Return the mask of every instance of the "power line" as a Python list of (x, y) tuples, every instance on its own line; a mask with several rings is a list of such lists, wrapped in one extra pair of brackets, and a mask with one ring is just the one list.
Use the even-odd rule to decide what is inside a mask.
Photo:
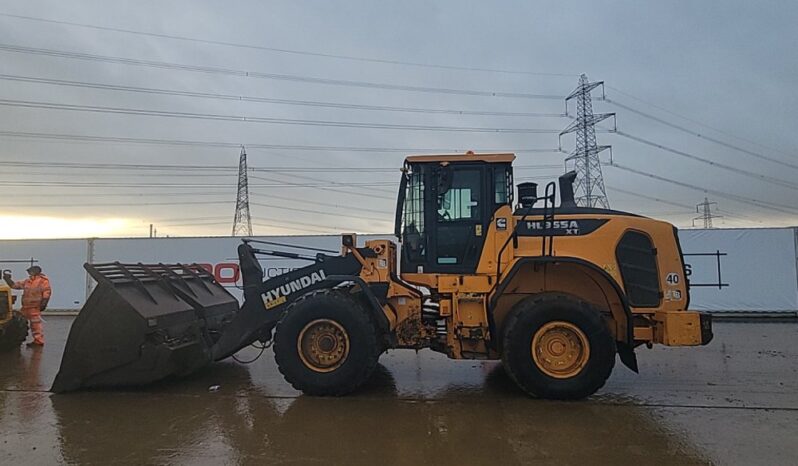
[[(34, 179), (35, 183), (28, 181), (0, 181), (0, 185), (25, 187), (31, 185), (48, 187), (83, 188), (140, 188), (145, 187), (149, 190), (175, 187), (175, 184), (160, 184), (156, 186), (130, 183), (122, 186), (115, 183), (111, 183), (99, 185), (95, 184), (80, 184), (66, 183), (59, 181), (48, 182)], [(280, 180), (273, 180), (276, 184), (266, 185), (249, 185), (253, 187), (282, 188), (287, 187), (306, 188), (310, 187), (319, 190), (359, 196), (375, 199), (395, 200), (394, 197), (381, 196), (370, 193), (348, 191), (343, 189), (328, 188), (329, 183), (325, 184), (305, 184), (285, 182)], [(103, 192), (101, 196), (115, 196), (135, 198), (140, 197), (187, 196), (223, 196), (230, 195), (229, 191), (208, 192), (207, 188), (200, 191), (168, 192), (163, 191), (143, 193), (139, 192), (129, 193), (113, 193)], [(37, 193), (37, 197), (97, 197), (99, 194), (79, 194), (54, 192), (49, 191)], [(31, 198), (28, 194), (21, 195), (3, 194), (7, 197)], [(215, 184), (209, 187), (216, 189), (227, 187), (232, 188), (232, 186)], [(188, 185), (186, 189), (202, 188), (209, 185)], [(334, 186), (349, 187), (353, 184), (336, 182)], [(252, 192), (252, 194), (279, 198), (275, 195)], [(369, 186), (357, 186), (358, 190), (369, 189)], [(284, 197), (280, 199), (290, 200), (295, 199)], [(394, 185), (397, 183), (383, 183), (387, 185)], [(383, 190), (377, 190), (377, 192), (390, 192)]]
[(276, 228), (289, 231), (293, 231), (301, 233), (310, 232), (318, 233), (328, 235), (335, 230), (331, 228), (329, 229), (322, 229), (314, 228), (309, 225), (298, 228), (282, 226), (278, 224), (266, 222), (258, 221), (253, 223), (254, 226), (270, 228)]
[(692, 123), (709, 129), (730, 137), (766, 149), (781, 153), (790, 157), (794, 157), (795, 154), (786, 152), (777, 148), (773, 148), (729, 132), (719, 129), (678, 113), (622, 91), (609, 85), (605, 86), (618, 93), (626, 96), (630, 98), (676, 117), (683, 119)]
[[(173, 227), (192, 226), (215, 225), (229, 225), (229, 218), (230, 217), (211, 217), (177, 218), (171, 221), (167, 220), (152, 219), (147, 221), (155, 224), (169, 228)], [(253, 221), (253, 225), (258, 226), (266, 226), (286, 229), (286, 225), (300, 225), (304, 227), (323, 227), (323, 225), (298, 222), (284, 221), (276, 222), (262, 221)], [(325, 233), (335, 230), (333, 228), (325, 229), (320, 229), (304, 228), (305, 231), (315, 231)], [(292, 228), (293, 231), (304, 231)], [(226, 222), (222, 220), (228, 219)]]
[(212, 40), (176, 35), (133, 30), (127, 29), (50, 19), (4, 13), (0, 13), (1, 16), (32, 21), (109, 31), (153, 37), (231, 47), (251, 49), (272, 52), (356, 61), (437, 69), (499, 73), (541, 76), (574, 77), (574, 74), (540, 72), (519, 70), (514, 70), (434, 64), (356, 56), (315, 52), (281, 48), (269, 47), (258, 45)]
[[(240, 148), (241, 142), (223, 142), (188, 140), (179, 140), (148, 138), (116, 137), (87, 135), (6, 131), (0, 131), (0, 136), (33, 139), (58, 140), (64, 140), (84, 142), (97, 142), (110, 143), (185, 146), (235, 148)], [(466, 149), (428, 148), (363, 147), (346, 146), (282, 145), (278, 144), (246, 143), (245, 145), (250, 149), (291, 150), (336, 152), (402, 153), (407, 154), (416, 153), (465, 153)], [(530, 148), (526, 149), (479, 149), (474, 152), (501, 153), (511, 152), (518, 153), (562, 153), (560, 149)]]
[[(252, 224), (259, 227), (275, 228), (303, 233), (304, 232), (309, 231), (327, 234), (334, 229), (315, 229), (309, 224), (301, 223), (301, 229), (291, 226), (298, 224), (295, 222), (290, 222), (286, 221), (280, 222), (271, 222), (257, 221)], [(162, 225), (168, 228), (176, 228), (196, 226), (220, 226), (229, 225), (229, 217), (223, 217), (228, 219), (228, 221), (212, 221), (205, 222), (201, 221), (190, 223), (184, 223), (172, 224), (165, 222), (157, 221), (157, 225)]]
[[(7, 186), (39, 186), (73, 188), (118, 188), (122, 189), (133, 188), (171, 188), (202, 189), (201, 191), (165, 192), (160, 191), (151, 193), (132, 192), (128, 193), (105, 193), (101, 195), (128, 196), (134, 197), (145, 196), (225, 195), (229, 194), (229, 190), (213, 191), (209, 189), (231, 188), (234, 186), (225, 184), (191, 183), (178, 184), (174, 183), (152, 183), (138, 182), (120, 183), (90, 182), (72, 181), (64, 182), (60, 180), (27, 180), (0, 180), (0, 185)], [(262, 188), (300, 187), (321, 188), (329, 185), (362, 189), (371, 189), (381, 192), (393, 192), (371, 187), (376, 186), (396, 186), (399, 182), (351, 183), (333, 182), (319, 179), (320, 184), (294, 183), (274, 179), (274, 184), (262, 184), (250, 185), (251, 187)], [(74, 196), (84, 197), (100, 194), (75, 194)], [(130, 174), (120, 174), (118, 175), (130, 178)], [(49, 175), (62, 177), (62, 174), (44, 174)], [(49, 195), (49, 191), (39, 195)], [(19, 197), (31, 197), (28, 195), (22, 195)], [(55, 195), (68, 195), (66, 194), (56, 193)], [(171, 177), (176, 177), (176, 175), (167, 175)], [(18, 175), (31, 175), (30, 173)], [(348, 194), (356, 194), (342, 191)], [(112, 175), (102, 175), (106, 177)], [(366, 195), (370, 197), (376, 196)]]
[[(394, 198), (371, 193), (357, 192), (353, 192), (329, 187), (329, 183), (325, 185), (315, 185), (315, 187), (321, 190), (332, 192), (337, 192), (371, 198), (393, 200)], [(285, 181), (282, 181), (285, 185), (301, 187), (308, 186), (302, 184)], [(264, 181), (280, 181), (268, 178), (253, 175), (252, 178)], [(350, 186), (348, 185), (343, 185), (339, 182), (337, 186)]]
[[(686, 209), (685, 215), (688, 214), (692, 215), (691, 211), (694, 209), (694, 206), (684, 204), (647, 195), (637, 192), (631, 191), (613, 186), (608, 186), (608, 189), (633, 196), (642, 198), (669, 205)], [(725, 215), (730, 218), (737, 218), (741, 220), (750, 220), (759, 223), (763, 223), (761, 220), (741, 214), (736, 214), (732, 215)]]
[(721, 197), (743, 203), (784, 213), (791, 215), (797, 215), (798, 211), (791, 206), (754, 199), (701, 187), (642, 171), (619, 165), (617, 163), (613, 163), (608, 166), (632, 173), (672, 184), (694, 190), (712, 194)]
[[(330, 231), (351, 231), (352, 227), (350, 226), (345, 226), (331, 225), (326, 223), (323, 225), (319, 225), (318, 223), (314, 223), (298, 222), (293, 220), (289, 221), (280, 219), (279, 222), (289, 225), (296, 225), (304, 227), (308, 227), (317, 229), (321, 228)], [(262, 222), (257, 220), (252, 223), (256, 226), (261, 226)], [(257, 214), (254, 218), (258, 218)]]
[[(251, 193), (258, 197), (262, 197), (270, 200), (274, 199), (287, 201), (316, 206), (323, 206), (347, 210), (351, 212), (352, 210), (351, 205), (344, 205), (320, 201), (299, 199), (288, 197), (278, 196), (271, 194)], [(357, 212), (370, 212), (378, 214), (386, 214), (386, 209), (372, 209), (361, 206), (357, 206)]]
[(178, 63), (100, 55), (30, 47), (8, 44), (0, 44), (0, 50), (7, 52), (109, 63), (193, 72), (249, 78), (253, 78), (338, 86), (399, 91), (456, 95), (529, 99), (537, 99), (560, 100), (563, 96), (544, 94), (461, 89), (418, 86), (362, 81), (342, 80), (295, 75), (259, 72), (220, 67), (182, 64)]
[[(291, 179), (299, 179), (319, 182), (326, 183), (333, 186), (346, 186), (348, 183), (344, 183), (303, 175), (291, 174)], [(363, 189), (375, 192), (388, 193), (393, 194), (396, 190), (387, 190), (378, 188), (370, 187), (365, 187), (361, 189)], [(277, 180), (269, 178), (259, 178), (259, 179), (277, 182), (284, 182), (281, 180)], [(390, 185), (392, 186), (396, 186), (400, 183), (396, 182), (391, 182)], [(283, 174), (277, 174), (284, 177), (289, 175)], [(356, 174), (358, 172), (352, 172)]]
[[(258, 202), (251, 202), (252, 205), (291, 212), (296, 212), (309, 213), (317, 215), (332, 216), (334, 217), (358, 219), (374, 221), (388, 221), (388, 219), (375, 219), (373, 215), (369, 216), (353, 214), (346, 214), (335, 212), (299, 208)], [(384, 215), (389, 213), (383, 212)]]
[(227, 224), (229, 220), (229, 215), (224, 216), (214, 216), (179, 218), (181, 217), (171, 217), (164, 219), (149, 219), (148, 221), (152, 223), (156, 223), (159, 225), (167, 225), (167, 226), (171, 223), (176, 222), (181, 223), (195, 221), (227, 220), (223, 224)]
[(0, 106), (69, 111), (146, 116), (240, 122), (286, 125), (320, 126), (331, 127), (380, 129), (393, 130), (492, 133), (545, 134), (558, 134), (559, 131), (552, 129), (502, 128), (441, 126), (399, 124), (336, 121), (326, 120), (292, 119), (269, 117), (245, 116), (153, 110), (124, 107), (92, 106), (88, 105), (62, 104), (49, 102), (0, 99)]
[[(299, 222), (280, 222), (289, 225), (297, 225), (301, 228), (291, 227), (287, 228), (300, 233), (311, 232), (327, 235), (346, 230), (347, 229), (337, 229), (333, 227), (327, 228), (316, 225), (307, 224)], [(259, 227), (275, 228), (286, 229), (286, 227), (271, 222), (257, 221), (252, 224)]]
[(157, 226), (163, 230), (163, 227), (170, 228), (178, 228), (189, 227), (206, 226), (229, 225), (229, 221), (218, 221), (212, 222), (203, 222), (181, 223), (168, 224), (158, 223)]
[(15, 203), (3, 206), (4, 209), (21, 208), (44, 208), (49, 207), (70, 208), (93, 207), (125, 207), (148, 206), (173, 206), (196, 205), (229, 205), (233, 201), (187, 201), (165, 202), (108, 203), (53, 203), (49, 202), (45, 203)]
[(753, 173), (747, 170), (740, 169), (729, 165), (714, 161), (692, 154), (669, 147), (661, 144), (620, 131), (616, 131), (616, 134), (631, 140), (674, 154), (712, 166), (736, 173), (751, 178), (796, 190), (798, 190), (798, 185), (785, 180), (765, 175)]
[(344, 103), (272, 98), (213, 93), (172, 90), (168, 89), (139, 87), (78, 81), (72, 81), (13, 75), (0, 74), (0, 80), (6, 80), (42, 84), (138, 93), (224, 100), (314, 107), (376, 111), (439, 114), (483, 116), (530, 117), (563, 118), (567, 115), (560, 113), (528, 112), (510, 112), (444, 109), (413, 107), (385, 106)]
[(695, 131), (667, 121), (658, 117), (649, 114), (620, 103), (605, 97), (605, 101), (630, 112), (657, 122), (704, 140), (750, 155), (754, 157), (787, 167), (795, 169), (798, 169), (798, 165), (787, 162), (755, 152), (749, 150), (709, 136), (696, 132)]
[[(290, 211), (329, 215), (334, 215), (338, 217), (348, 217), (362, 219), (374, 220), (374, 216), (362, 216), (331, 212), (324, 212), (313, 210), (299, 209), (288, 206), (278, 205), (250, 201), (252, 205)], [(166, 219), (151, 219), (150, 221), (159, 225), (164, 225), (168, 226), (174, 222), (182, 223), (184, 222), (203, 221), (229, 219), (229, 217), (216, 216), (216, 217), (212, 216), (208, 217), (170, 218)], [(318, 206), (327, 206), (342, 209), (348, 209), (348, 207), (336, 204), (322, 202), (310, 201), (285, 197), (268, 195), (259, 195), (271, 199), (276, 199)], [(358, 207), (356, 212), (371, 212), (385, 215), (388, 211)]]
[(717, 211), (724, 213), (726, 218), (736, 218), (742, 220), (750, 220), (761, 224), (765, 223), (760, 220), (740, 213), (735, 212), (735, 213), (718, 208)]
[[(142, 193), (137, 192), (113, 193), (105, 192), (79, 193), (69, 193), (57, 192), (50, 189), (36, 193), (36, 198), (45, 198), (49, 197), (66, 198), (95, 198), (118, 197), (134, 199), (151, 197), (166, 198), (195, 197), (216, 196), (228, 198), (231, 192), (204, 192), (187, 191), (183, 192), (163, 192), (157, 191)], [(31, 194), (12, 194), (4, 192), (2, 198), (20, 198), (31, 199)]]
[(693, 206), (682, 204), (667, 200), (631, 191), (619, 188), (612, 186), (608, 186), (608, 189), (640, 198), (651, 200), (657, 202), (687, 209), (689, 211), (693, 209)]
[(56, 167), (49, 171), (46, 167), (32, 167), (23, 171), (16, 171), (8, 169), (2, 169), (2, 175), (6, 176), (43, 177), (54, 177), (65, 178), (70, 177), (81, 178), (101, 176), (105, 178), (121, 177), (126, 178), (144, 177), (149, 178), (202, 178), (219, 179), (232, 178), (236, 175), (234, 173), (222, 172), (189, 171), (186, 173), (180, 173), (176, 170), (169, 170), (165, 173), (148, 170), (121, 170), (121, 173), (103, 173), (100, 175), (93, 173), (91, 169), (69, 167), (63, 172), (58, 172)]
[[(25, 203), (15, 203), (7, 207), (18, 208), (47, 207), (57, 207), (61, 208), (70, 207), (126, 207), (149, 206), (175, 206), (198, 205), (229, 205), (233, 201), (175, 201), (173, 202), (139, 202), (133, 203), (129, 202), (119, 203), (48, 203), (43, 204)], [(250, 202), (251, 205), (292, 212), (299, 212), (343, 218), (359, 219), (373, 221), (383, 221), (387, 222), (388, 220), (375, 219), (374, 216), (364, 216), (353, 214), (348, 214), (333, 212), (329, 212), (270, 204), (258, 202)]]
[[(34, 162), (23, 160), (5, 160), (0, 162), (0, 166), (62, 169), (86, 169), (134, 171), (178, 171), (183, 176), (198, 176), (196, 175), (185, 175), (185, 171), (228, 171), (234, 175), (237, 169), (235, 166), (221, 165), (167, 164), (138, 164), (116, 163), (66, 162)], [(324, 167), (261, 167), (248, 165), (248, 172), (290, 173), (299, 172), (351, 172), (398, 173), (401, 169), (394, 167), (346, 166)], [(533, 165), (522, 165), (514, 166), (514, 169), (562, 169), (562, 164), (537, 164)], [(147, 176), (154, 176), (154, 174), (147, 174)]]
[[(104, 187), (121, 188), (148, 187), (196, 188), (219, 187), (229, 187), (229, 184), (192, 183), (148, 183), (142, 182), (134, 183), (130, 182), (126, 183), (110, 182), (70, 182), (52, 181), (54, 182), (33, 180), (27, 181), (18, 181), (0, 180), (0, 186), (44, 186), (67, 187)], [(288, 183), (284, 182), (279, 183), (250, 185), (252, 187), (270, 188), (309, 187), (325, 187), (329, 184)], [(367, 182), (365, 183), (339, 183), (340, 186), (357, 187), (384, 186), (393, 186), (399, 183), (387, 182), (372, 183)]]
[(548, 175), (534, 176), (530, 176), (518, 177), (517, 176), (516, 181), (520, 181), (543, 180), (550, 180), (557, 179), (561, 174), (562, 173), (558, 174)]
[(648, 216), (659, 215), (677, 216), (686, 215), (693, 215), (687, 211), (687, 213), (680, 211), (667, 211), (643, 210), (637, 213)]

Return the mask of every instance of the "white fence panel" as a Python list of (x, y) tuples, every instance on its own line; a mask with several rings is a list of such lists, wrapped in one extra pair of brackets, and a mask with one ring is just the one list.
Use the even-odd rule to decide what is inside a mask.
[(85, 299), (86, 282), (84, 270), (82, 266), (87, 257), (87, 241), (80, 239), (64, 239), (62, 240), (6, 240), (0, 241), (0, 269), (7, 270), (11, 272), (15, 280), (21, 280), (28, 276), (26, 270), (31, 264), (31, 260), (42, 268), (44, 273), (50, 280), (53, 291), (49, 307), (53, 309), (76, 309), (81, 307)]
[(777, 312), (798, 310), (798, 279), (796, 265), (796, 241), (794, 228), (763, 228), (759, 229), (736, 229), (682, 230), (679, 235), (686, 263), (691, 273), (691, 309), (713, 311)]
[[(797, 312), (798, 306), (798, 228), (774, 228), (770, 229), (736, 229), (682, 230), (679, 234), (686, 262), (691, 272), (691, 309), (711, 311), (780, 312)], [(10, 270), (16, 278), (23, 278), (32, 258), (51, 279), (54, 291), (50, 307), (54, 309), (79, 309), (84, 302), (92, 282), (82, 268), (83, 262), (92, 261), (96, 263), (113, 261), (155, 263), (183, 262), (204, 264), (233, 294), (240, 298), (239, 288), (241, 284), (236, 249), (241, 239), (228, 237), (200, 237), (196, 238), (158, 238), (30, 240), (0, 240), (0, 269)], [(261, 237), (257, 239), (336, 251), (340, 250), (340, 236), (336, 235), (311, 236)], [(268, 278), (305, 265), (305, 261), (264, 256), (260, 261)], [(290, 249), (281, 246), (259, 245), (262, 249), (288, 250), (312, 256), (316, 252)], [(368, 239), (391, 238), (390, 235), (359, 236), (359, 245)]]

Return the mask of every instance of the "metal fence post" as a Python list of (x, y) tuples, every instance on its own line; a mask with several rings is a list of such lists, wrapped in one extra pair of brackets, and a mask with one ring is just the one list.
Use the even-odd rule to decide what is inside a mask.
[(795, 246), (794, 251), (796, 266), (796, 291), (795, 289), (796, 295), (795, 308), (794, 310), (798, 317), (798, 227), (793, 227), (794, 236), (795, 240)]

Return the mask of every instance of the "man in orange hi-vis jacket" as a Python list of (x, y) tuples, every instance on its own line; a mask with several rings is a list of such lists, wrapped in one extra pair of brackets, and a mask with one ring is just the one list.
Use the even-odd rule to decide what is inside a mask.
[(34, 340), (26, 345), (31, 346), (44, 346), (44, 340), (42, 328), (41, 312), (45, 310), (51, 296), (51, 289), (49, 280), (42, 272), (41, 267), (34, 265), (27, 269), (30, 278), (20, 281), (13, 281), (11, 274), (6, 272), (2, 277), (11, 288), (23, 290), (22, 303), (21, 311), (24, 316), (30, 323), (31, 332)]

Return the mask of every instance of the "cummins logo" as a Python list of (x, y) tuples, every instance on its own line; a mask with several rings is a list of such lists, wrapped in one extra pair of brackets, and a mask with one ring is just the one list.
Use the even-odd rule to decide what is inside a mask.
[(268, 310), (286, 302), (288, 296), (294, 293), (305, 289), (314, 284), (325, 280), (326, 276), (323, 270), (319, 270), (308, 275), (298, 278), (271, 290), (266, 291), (263, 296), (264, 305)]

